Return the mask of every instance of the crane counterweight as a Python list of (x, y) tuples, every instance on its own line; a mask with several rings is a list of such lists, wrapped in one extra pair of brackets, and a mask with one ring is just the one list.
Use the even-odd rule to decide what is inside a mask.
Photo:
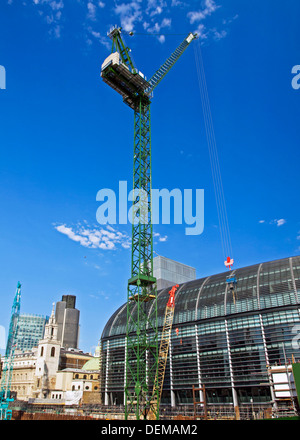
[[(125, 63), (123, 63), (118, 52), (113, 52), (110, 56), (106, 58), (101, 68), (101, 76), (104, 82), (105, 82), (122, 96), (124, 102), (134, 110), (136, 110), (138, 105), (138, 97), (144, 94), (145, 89), (149, 87), (149, 84), (146, 80), (141, 72), (132, 72)], [(144, 98), (149, 104), (149, 97), (145, 96)]]

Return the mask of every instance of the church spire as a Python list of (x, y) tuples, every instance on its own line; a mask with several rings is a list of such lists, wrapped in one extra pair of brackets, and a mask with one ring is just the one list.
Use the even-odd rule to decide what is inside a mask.
[(53, 307), (52, 310), (51, 315), (48, 322), (45, 327), (45, 339), (50, 340), (57, 340), (57, 332), (58, 326), (56, 323), (54, 308), (55, 308), (55, 303), (53, 303)]

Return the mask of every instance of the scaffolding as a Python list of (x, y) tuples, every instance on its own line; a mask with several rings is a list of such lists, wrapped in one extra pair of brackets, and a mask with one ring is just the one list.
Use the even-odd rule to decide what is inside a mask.
[(292, 364), (285, 363), (284, 365), (274, 365), (272, 366), (268, 365), (268, 372), (271, 379), (271, 385), (273, 393), (273, 417), (278, 418), (284, 416), (296, 416), (298, 413), (298, 405), (296, 388), (294, 380), (293, 373)]
[[(199, 404), (201, 407), (201, 418), (207, 419), (207, 411), (206, 396), (205, 385), (203, 384), (202, 386), (197, 388), (193, 385), (192, 389), (193, 393), (194, 416), (194, 420), (195, 419), (199, 416), (197, 411)], [(202, 400), (198, 401), (196, 399), (196, 391), (198, 393), (199, 391), (200, 399), (202, 395)]]

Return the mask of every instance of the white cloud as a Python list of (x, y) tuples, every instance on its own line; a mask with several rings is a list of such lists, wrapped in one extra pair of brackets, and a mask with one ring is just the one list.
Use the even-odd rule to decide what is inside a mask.
[[(37, 9), (39, 15), (44, 19), (48, 26), (48, 33), (58, 39), (61, 36), (62, 26), (62, 21), (64, 9), (64, 0), (22, 0), (23, 6), (32, 7)], [(80, 4), (82, 10), (83, 16), (81, 20), (83, 26), (85, 30), (89, 22), (95, 22), (97, 19), (97, 11), (106, 7), (105, 1), (97, 0), (86, 0), (82, 1), (78, 0), (77, 3)], [(107, 37), (103, 37), (95, 32), (92, 36), (102, 44), (109, 48), (110, 46), (109, 42), (105, 42), (104, 39), (107, 40)], [(86, 43), (90, 45), (94, 39), (87, 36), (86, 39)]]
[(213, 0), (205, 0), (204, 3), (204, 7), (200, 10), (196, 11), (192, 11), (187, 14), (188, 18), (190, 19), (190, 23), (192, 24), (198, 21), (204, 20), (205, 18), (209, 16), (219, 8), (221, 6), (216, 5), (215, 1)]
[(271, 220), (270, 223), (271, 224), (276, 224), (278, 227), (281, 226), (286, 223), (286, 220), (284, 219), (273, 219), (275, 220)]
[(159, 237), (159, 241), (162, 242), (168, 241), (167, 240), (167, 236), (163, 236), (165, 237)]
[(167, 241), (167, 237), (168, 239), (167, 235), (163, 236), (160, 235), (162, 234), (155, 232), (153, 234), (154, 239), (155, 238), (159, 238), (157, 239), (161, 242), (163, 242)]
[[(143, 22), (143, 26), (145, 30), (150, 33), (156, 34), (160, 33), (162, 28), (171, 28), (171, 18), (165, 17), (161, 19), (160, 17), (162, 17), (164, 12), (167, 7), (166, 1), (162, 0), (148, 0), (147, 5), (145, 12), (147, 19), (148, 20)], [(158, 41), (161, 43), (165, 43), (165, 35), (162, 34), (157, 36)]]
[(206, 39), (208, 38), (208, 34), (205, 27), (202, 23), (200, 23), (195, 31), (200, 39)]
[(78, 242), (83, 246), (88, 247), (88, 240), (87, 238), (77, 234), (72, 230), (72, 228), (67, 227), (64, 225), (58, 225), (60, 226), (55, 226), (55, 229), (59, 232), (67, 236), (72, 240)]
[(161, 6), (157, 6), (156, 9), (151, 12), (150, 16), (152, 17), (152, 16), (161, 14), (163, 11), (162, 7)]
[[(210, 37), (217, 41), (218, 41), (224, 38), (228, 35), (228, 29), (220, 29), (220, 30), (215, 27), (211, 28), (207, 28), (204, 24), (205, 20), (218, 10), (221, 6), (216, 4), (215, 0), (204, 0), (202, 3), (202, 8), (198, 10), (191, 11), (186, 14), (191, 24), (197, 24), (197, 28), (194, 30), (198, 35), (201, 40), (205, 40)], [(236, 14), (233, 18), (227, 19), (222, 18), (221, 23), (221, 27), (227, 26), (233, 21), (239, 17)]]
[(277, 225), (277, 226), (281, 226), (286, 223), (286, 220), (284, 219), (278, 219), (280, 220), (275, 220), (275, 221)]
[(89, 19), (94, 20), (96, 19), (96, 14), (97, 8), (95, 4), (93, 2), (89, 1), (87, 4), (88, 13), (87, 16)]
[(162, 0), (148, 0), (147, 4), (146, 13), (146, 14), (151, 16), (152, 17), (156, 15), (160, 15), (166, 7), (167, 5), (166, 1)]
[(50, 1), (50, 2), (46, 0), (46, 4), (47, 2), (53, 11), (62, 9), (64, 6), (64, 4), (62, 0), (57, 1), (55, 0)]
[(64, 8), (64, 0), (35, 0), (31, 1), (27, 0), (23, 0), (23, 6), (27, 6), (32, 5), (37, 8), (38, 14), (44, 18), (49, 27), (49, 34), (58, 39), (61, 35), (61, 25), (62, 11)]
[(119, 231), (108, 225), (106, 228), (96, 228), (86, 227), (79, 224), (74, 227), (69, 227), (64, 224), (59, 225), (54, 226), (57, 231), (65, 235), (72, 240), (79, 243), (80, 245), (88, 248), (108, 250), (115, 250), (119, 245), (125, 249), (130, 248), (130, 239), (128, 235)]
[(161, 28), (166, 27), (171, 27), (171, 19), (169, 18), (165, 18), (162, 20), (161, 27)]
[[(221, 19), (221, 28), (206, 29), (204, 20), (213, 14), (220, 6), (216, 4), (216, 0), (201, 0), (202, 7), (191, 10), (189, 2), (182, 0), (115, 0), (111, 5), (105, 0), (77, 0), (76, 2), (82, 15), (80, 20), (82, 24), (87, 45), (92, 45), (95, 41), (109, 49), (111, 44), (106, 34), (107, 28), (100, 27), (98, 22), (99, 16), (99, 11), (109, 6), (113, 16), (113, 22), (119, 23), (125, 32), (133, 31), (138, 26), (144, 28), (147, 32), (159, 34), (156, 37), (161, 44), (165, 42), (167, 30), (171, 28), (172, 24), (171, 20), (168, 16), (174, 7), (180, 7), (190, 23), (196, 26), (195, 32), (197, 32), (202, 40), (212, 37), (215, 41), (223, 38), (228, 34), (224, 27), (237, 18), (237, 15), (229, 19), (225, 18)], [(22, 4), (27, 7), (35, 8), (48, 26), (48, 32), (57, 39), (62, 35), (64, 19), (66, 13), (65, 0), (22, 0)], [(6, 0), (8, 4), (17, 3), (12, 0)], [(93, 29), (89, 28), (93, 24)]]
[[(154, 23), (153, 26), (149, 27), (150, 26), (149, 24), (144, 22), (143, 25), (144, 29), (145, 29), (150, 33), (159, 34), (163, 28), (170, 28), (171, 26), (171, 19), (169, 18), (164, 18), (159, 25), (158, 21)], [(157, 37), (159, 42), (162, 43), (166, 42), (165, 41), (165, 35), (162, 34)]]
[(172, 0), (171, 5), (173, 7), (184, 5), (182, 4), (184, 3), (178, 0)]
[[(274, 224), (279, 227), (283, 225), (287, 222), (285, 218), (284, 220), (283, 218), (281, 219), (274, 219), (268, 222), (270, 225), (274, 225)], [(262, 224), (266, 223), (266, 221), (264, 220), (259, 220), (259, 223)]]
[(96, 1), (96, 3), (95, 4), (95, 0), (89, 0), (87, 3), (86, 8), (87, 6), (87, 19), (94, 21), (95, 21), (97, 17), (97, 13), (98, 9), (102, 9), (105, 7), (105, 3), (101, 1)]
[(283, 225), (287, 222), (285, 218), (284, 220), (283, 218), (281, 219), (274, 219), (269, 222), (269, 224), (274, 224), (278, 226), (279, 227)]
[(88, 44), (92, 44), (92, 42), (89, 37), (91, 36), (102, 45), (109, 49), (111, 48), (111, 44), (108, 38), (104, 36), (101, 35), (100, 32), (96, 31), (95, 32), (91, 26), (90, 25), (87, 29), (89, 36), (88, 36), (86, 41)]
[(226, 37), (227, 35), (227, 31), (223, 30), (219, 32), (219, 30), (218, 32), (215, 28), (211, 30), (212, 34), (213, 34), (213, 38), (218, 41), (219, 40), (220, 40)]
[(129, 3), (122, 3), (115, 6), (114, 11), (116, 15), (119, 15), (121, 23), (122, 28), (126, 31), (129, 32), (133, 30), (135, 22), (137, 21), (141, 21), (142, 17), (142, 15), (140, 3), (138, 0), (134, 0)]
[(94, 294), (89, 294), (89, 296), (90, 298), (98, 300), (98, 299), (103, 298), (106, 300), (110, 299), (110, 297), (106, 292), (102, 291), (99, 292)]

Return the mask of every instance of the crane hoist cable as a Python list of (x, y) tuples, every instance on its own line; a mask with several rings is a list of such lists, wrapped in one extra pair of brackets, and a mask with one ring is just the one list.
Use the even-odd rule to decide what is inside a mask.
[(198, 40), (194, 46), (195, 58), (198, 79), (202, 105), (204, 121), (209, 153), (216, 202), (223, 255), (225, 262), (224, 262), (227, 267), (228, 258), (232, 261), (231, 266), (233, 263), (232, 256), (233, 254), (228, 219), (226, 206), (223, 186), (218, 153), (210, 105), (202, 55), (200, 41)]
[(132, 36), (138, 35), (149, 36), (162, 36), (160, 35), (167, 36), (184, 36), (187, 34), (185, 33), (175, 33), (157, 32), (147, 32), (141, 33), (143, 32), (126, 31), (122, 30), (122, 33), (125, 34)]
[(237, 281), (235, 275), (231, 273), (232, 267), (234, 261), (232, 257), (233, 253), (228, 219), (225, 199), (221, 173), (214, 129), (209, 98), (201, 49), (201, 44), (199, 40), (194, 47), (195, 59), (200, 92), (204, 119), (205, 128), (208, 146), (216, 201), (219, 225), (224, 261), (225, 266), (229, 269), (230, 274), (226, 279), (227, 287), (232, 294), (234, 306), (236, 304), (237, 295), (236, 292), (236, 287)]

